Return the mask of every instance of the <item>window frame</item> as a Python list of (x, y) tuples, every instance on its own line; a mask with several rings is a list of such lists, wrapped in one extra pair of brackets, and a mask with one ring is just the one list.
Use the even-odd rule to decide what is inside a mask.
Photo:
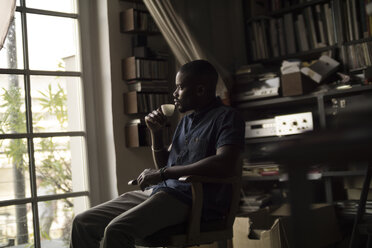
[[(90, 165), (89, 150), (92, 146), (87, 143), (87, 132), (91, 133), (94, 132), (88, 119), (91, 120), (93, 116), (87, 117), (87, 112), (85, 108), (86, 102), (86, 95), (85, 76), (82, 69), (86, 68), (89, 70), (90, 66), (83, 63), (88, 60), (83, 56), (87, 52), (82, 45), (83, 39), (86, 43), (89, 39), (85, 38), (88, 33), (82, 29), (82, 18), (80, 12), (82, 3), (78, 0), (76, 2), (77, 13), (68, 13), (29, 8), (26, 7), (26, 0), (20, 0), (20, 6), (16, 6), (16, 12), (20, 12), (22, 31), (23, 69), (14, 69), (0, 68), (0, 74), (7, 74), (22, 75), (25, 93), (26, 117), (26, 127), (27, 133), (18, 133), (0, 134), (0, 140), (7, 139), (27, 139), (27, 149), (29, 161), (30, 191), (31, 195), (26, 198), (5, 200), (0, 201), (0, 207), (13, 206), (27, 204), (31, 203), (33, 218), (34, 244), (36, 248), (41, 248), (41, 243), (40, 224), (38, 208), (38, 203), (41, 202), (86, 196), (91, 203), (90, 192), (90, 179), (92, 176), (89, 169)], [(49, 132), (35, 133), (33, 131), (31, 102), (30, 79), (31, 76), (51, 76), (74, 77), (79, 77), (82, 84), (83, 104), (83, 113), (86, 121), (84, 131)], [(87, 190), (58, 194), (43, 195), (37, 196), (36, 169), (34, 155), (34, 144), (33, 140), (36, 138), (57, 137), (63, 137), (80, 137), (85, 140), (86, 152), (84, 153), (86, 164)], [(27, 14), (34, 14), (58, 17), (63, 17), (75, 19), (77, 23), (79, 43), (79, 61), (81, 62), (80, 71), (55, 71), (29, 70), (29, 54), (28, 41), (27, 18)]]

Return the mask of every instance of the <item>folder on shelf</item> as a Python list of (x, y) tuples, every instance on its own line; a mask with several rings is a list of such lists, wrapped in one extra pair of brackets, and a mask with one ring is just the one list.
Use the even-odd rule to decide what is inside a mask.
[(316, 82), (319, 83), (336, 71), (338, 67), (340, 64), (339, 62), (325, 55), (322, 55), (317, 62), (308, 67), (305, 67), (301, 68), (301, 72), (309, 77)]

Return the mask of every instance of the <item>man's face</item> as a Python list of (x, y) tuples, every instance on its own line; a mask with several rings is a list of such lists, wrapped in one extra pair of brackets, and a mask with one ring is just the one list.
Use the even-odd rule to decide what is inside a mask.
[(173, 94), (175, 104), (178, 109), (181, 113), (184, 113), (191, 110), (194, 110), (197, 105), (197, 100), (196, 87), (189, 81), (191, 80), (185, 81), (185, 76), (181, 74), (183, 73), (178, 72), (176, 76), (176, 88)]

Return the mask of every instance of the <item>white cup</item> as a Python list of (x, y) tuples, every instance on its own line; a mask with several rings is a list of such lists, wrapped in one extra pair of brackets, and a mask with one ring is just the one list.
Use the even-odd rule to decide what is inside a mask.
[(172, 116), (174, 112), (175, 108), (175, 105), (173, 104), (163, 104), (162, 106), (161, 104), (161, 109), (163, 114), (168, 117)]

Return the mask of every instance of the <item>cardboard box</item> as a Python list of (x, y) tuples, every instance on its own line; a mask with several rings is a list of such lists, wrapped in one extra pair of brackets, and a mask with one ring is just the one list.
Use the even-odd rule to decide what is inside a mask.
[[(247, 247), (252, 248), (283, 248), (294, 247), (293, 241), (288, 234), (291, 229), (290, 209), (289, 205), (286, 204), (275, 210), (273, 210), (268, 208), (262, 209), (245, 217), (237, 217), (234, 224), (233, 248), (239, 248)], [(333, 206), (325, 204), (316, 204), (312, 206), (312, 219), (311, 232), (306, 238), (308, 241), (308, 247), (314, 248), (326, 246), (335, 243), (341, 239), (339, 228)], [(253, 228), (251, 233), (248, 238), (250, 228)]]
[(281, 82), (282, 96), (293, 96), (306, 94), (316, 88), (318, 85), (313, 81), (309, 78), (304, 75), (300, 72), (292, 72), (294, 73), (285, 74), (281, 76)]
[[(355, 176), (353, 177), (345, 177), (343, 178), (344, 182), (344, 188), (347, 189), (362, 189), (364, 184), (365, 176)], [(371, 189), (372, 187), (372, 180), (369, 186), (369, 189)]]
[[(364, 182), (365, 178), (365, 176), (356, 176), (354, 177), (346, 177), (343, 179), (344, 183), (344, 187), (346, 191), (348, 201), (349, 200), (360, 200), (360, 198)], [(369, 190), (367, 196), (367, 200), (370, 201), (372, 200), (372, 181), (369, 186)]]

